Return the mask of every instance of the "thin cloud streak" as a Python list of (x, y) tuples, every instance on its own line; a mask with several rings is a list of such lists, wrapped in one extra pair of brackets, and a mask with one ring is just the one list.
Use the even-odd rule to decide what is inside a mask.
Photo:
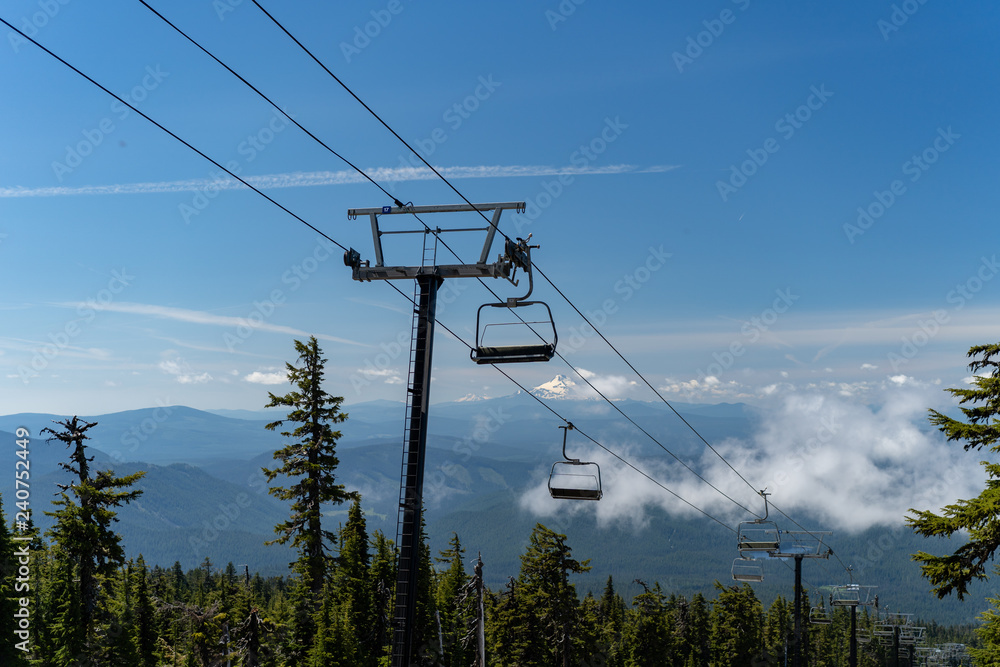
[[(205, 312), (157, 305), (120, 302), (98, 306), (98, 310), (153, 317), (191, 323), (230, 327), (244, 326), (252, 329), (298, 336), (314, 335), (317, 339), (369, 348), (369, 344), (319, 333), (312, 333), (291, 327), (263, 322), (253, 324), (244, 318), (232, 316), (223, 316)], [(85, 304), (78, 302), (53, 304), (58, 307), (75, 309)]]
[[(159, 182), (149, 182), (71, 187), (47, 187), (31, 188), (19, 186), (0, 187), (0, 198), (174, 193), (200, 191), (208, 189), (227, 190), (242, 189), (245, 185), (229, 177), (221, 179), (194, 179)], [(653, 165), (646, 168), (620, 163), (619, 165), (576, 167), (560, 167), (533, 165), (450, 167), (435, 167), (441, 174), (448, 179), (534, 177), (565, 175), (609, 175), (631, 173), (661, 173), (675, 169), (678, 165)], [(246, 182), (260, 189), (344, 185), (366, 182), (366, 178), (355, 171), (334, 171), (297, 172), (245, 177)], [(406, 167), (402, 168), (376, 168), (365, 171), (371, 178), (379, 182), (404, 182), (436, 179), (437, 175), (427, 168)]]

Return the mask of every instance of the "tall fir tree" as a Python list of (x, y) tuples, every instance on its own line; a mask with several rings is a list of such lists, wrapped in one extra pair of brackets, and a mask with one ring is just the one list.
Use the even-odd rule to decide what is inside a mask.
[(58, 652), (78, 660), (86, 658), (102, 659), (105, 648), (100, 645), (96, 632), (99, 625), (111, 621), (101, 605), (102, 583), (114, 577), (118, 567), (124, 564), (125, 558), (119, 535), (114, 532), (113, 525), (117, 520), (116, 509), (138, 498), (143, 491), (130, 488), (146, 474), (139, 472), (117, 478), (111, 470), (100, 470), (92, 475), (85, 441), (89, 439), (87, 432), (98, 424), (84, 421), (75, 416), (57, 423), (62, 429), (45, 428), (42, 432), (51, 434), (50, 441), (62, 441), (70, 450), (69, 463), (59, 462), (62, 468), (77, 477), (70, 485), (60, 485), (60, 497), (52, 503), (59, 509), (46, 513), (56, 521), (49, 533), (59, 562), (63, 570), (63, 581), (72, 583), (61, 605), (55, 623), (64, 645), (56, 648)]
[(574, 655), (574, 628), (578, 620), (579, 603), (574, 585), (569, 582), (569, 575), (590, 571), (589, 560), (579, 561), (571, 557), (571, 549), (566, 542), (566, 536), (555, 532), (541, 524), (537, 524), (530, 537), (526, 553), (521, 556), (521, 568), (519, 579), (527, 605), (533, 610), (533, 614), (544, 639), (544, 652), (551, 656), (551, 664), (567, 667), (575, 664), (578, 657)]
[(724, 587), (721, 583), (715, 582), (719, 593), (711, 613), (712, 624), (710, 641), (711, 665), (715, 667), (750, 667), (760, 652), (763, 626), (761, 605), (750, 585)]
[(359, 655), (372, 657), (372, 666), (379, 649), (374, 642), (374, 601), (370, 571), (370, 556), (366, 523), (360, 499), (355, 499), (348, 513), (348, 520), (341, 530), (340, 541), (341, 546), (334, 575), (334, 593), (343, 610), (347, 610), (347, 622), (346, 627), (349, 631), (349, 641), (354, 644)]
[(469, 626), (464, 609), (460, 607), (459, 601), (467, 580), (463, 561), (464, 551), (457, 533), (453, 533), (448, 549), (440, 551), (435, 561), (440, 564), (447, 564), (447, 568), (439, 574), (436, 595), (437, 608), (439, 613), (444, 657), (442, 664), (448, 667), (467, 667), (472, 661), (473, 651), (463, 643)]
[(315, 635), (315, 614), (319, 610), (332, 556), (327, 552), (335, 540), (335, 533), (322, 527), (323, 503), (339, 504), (359, 497), (336, 481), (335, 471), (339, 464), (335, 446), (342, 434), (332, 426), (346, 420), (347, 415), (339, 410), (344, 398), (330, 395), (323, 388), (325, 362), (315, 336), (306, 343), (295, 341), (299, 365), (286, 364), (287, 378), (295, 390), (281, 396), (269, 393), (270, 400), (266, 407), (285, 407), (290, 409), (286, 418), (266, 424), (267, 430), (278, 430), (288, 421), (296, 426), (280, 433), (290, 441), (272, 457), (281, 464), (274, 468), (262, 468), (269, 482), (280, 476), (288, 480), (288, 486), (275, 485), (269, 488), (269, 493), (282, 500), (291, 501), (291, 517), (275, 526), (276, 539), (268, 543), (290, 544), (299, 551), (299, 559), (292, 564), (298, 579), (293, 595), (292, 635), (289, 647), (300, 662), (305, 660), (306, 653)]

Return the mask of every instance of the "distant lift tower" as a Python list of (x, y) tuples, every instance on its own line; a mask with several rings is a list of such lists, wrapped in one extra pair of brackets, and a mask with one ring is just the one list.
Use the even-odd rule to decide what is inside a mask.
[[(512, 270), (521, 265), (522, 253), (517, 252), (519, 245), (508, 241), (504, 252), (491, 264), (488, 260), (502, 211), (512, 209), (519, 213), (525, 209), (524, 201), (465, 205), (383, 207), (348, 210), (348, 219), (369, 216), (374, 246), (375, 264), (361, 260), (359, 253), (352, 248), (345, 252), (344, 261), (352, 270), (352, 279), (361, 281), (409, 279), (416, 280), (412, 321), (404, 437), (397, 531), (398, 562), (395, 598), (392, 667), (409, 667), (412, 653), (419, 552), (419, 536), (422, 507), (422, 494), (433, 341), (437, 290), (445, 278), (506, 278), (513, 283)], [(451, 229), (431, 228), (423, 224), (417, 229), (390, 231), (380, 229), (379, 217), (390, 215), (415, 215), (475, 211), (492, 214), (490, 225), (483, 227)], [(436, 262), (437, 237), (444, 232), (468, 232), (485, 231), (486, 236), (478, 262), (474, 264), (440, 265)], [(385, 266), (381, 237), (389, 234), (424, 234), (422, 262), (419, 266)]]

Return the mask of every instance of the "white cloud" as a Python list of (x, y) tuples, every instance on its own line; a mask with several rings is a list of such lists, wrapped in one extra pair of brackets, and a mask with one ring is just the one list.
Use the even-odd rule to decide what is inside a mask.
[[(172, 359), (166, 359), (158, 364), (159, 369), (169, 375), (174, 376), (177, 382), (183, 384), (205, 384), (213, 379), (209, 373), (205, 372), (199, 374), (194, 372), (188, 363), (179, 357)], [(164, 353), (169, 355), (169, 351)]]
[(614, 375), (600, 375), (596, 373), (582, 368), (577, 368), (580, 375), (592, 385), (593, 389), (585, 383), (579, 384), (571, 383), (571, 393), (583, 397), (595, 397), (595, 389), (605, 396), (610, 399), (621, 398), (628, 394), (638, 384), (634, 380), (630, 380), (624, 376)]
[[(166, 319), (191, 323), (235, 328), (242, 327), (302, 337), (313, 335), (318, 339), (347, 344), (367, 347), (369, 345), (347, 339), (317, 333), (313, 334), (305, 331), (286, 326), (262, 322), (252, 324), (245, 318), (230, 316), (222, 316), (207, 312), (163, 306), (123, 302), (114, 302), (100, 306), (100, 310)], [(59, 307), (76, 309), (81, 306), (80, 302), (54, 304)]]
[[(800, 523), (806, 515), (821, 525), (804, 525), (811, 530), (858, 531), (875, 525), (900, 526), (910, 508), (935, 510), (960, 498), (973, 497), (984, 484), (979, 458), (946, 441), (942, 435), (927, 427), (926, 410), (946, 400), (938, 387), (903, 376), (870, 383), (826, 383), (805, 388), (785, 384), (769, 387), (773, 399), (764, 408), (755, 432), (747, 439), (730, 439), (712, 444), (751, 484), (745, 484), (720, 458), (706, 448), (700, 456), (685, 459), (711, 483), (758, 514), (764, 508), (754, 489), (767, 488), (775, 505)], [(602, 521), (626, 520), (642, 526), (648, 509), (657, 505), (676, 515), (697, 516), (697, 512), (604, 452), (580, 452), (601, 464), (605, 495), (599, 504), (566, 504), (548, 500), (544, 474), (540, 471), (538, 481), (525, 495), (521, 503), (540, 514), (591, 511)], [(619, 453), (675, 493), (733, 527), (741, 521), (753, 518), (684, 468), (664, 457), (650, 458), (635, 454), (637, 442), (601, 443)], [(778, 513), (771, 512), (781, 529), (799, 529)], [(690, 384), (703, 390), (708, 383), (692, 380)]]
[(862, 370), (877, 370), (879, 366), (868, 363), (865, 363), (860, 366), (861, 371)]
[[(221, 190), (232, 190), (246, 188), (239, 181), (227, 177), (223, 179), (195, 179), (160, 182), (150, 182), (74, 187), (0, 187), (0, 198), (168, 193), (202, 191), (209, 186)], [(635, 165), (619, 164), (615, 165), (578, 167), (572, 166), (557, 167), (534, 165), (435, 167), (439, 173), (449, 179), (482, 178), (540, 177), (562, 175), (597, 175), (631, 173), (660, 173), (675, 169), (678, 165), (655, 165), (643, 168)], [(344, 185), (367, 182), (367, 178), (352, 170), (336, 171), (298, 172), (244, 177), (245, 181), (259, 189)], [(439, 177), (426, 167), (401, 167), (397, 168), (370, 168), (365, 171), (373, 180), (395, 182), (433, 180)]]
[(268, 372), (255, 371), (247, 375), (242, 379), (247, 382), (266, 385), (275, 385), (287, 383), (288, 381), (287, 373), (282, 371)]

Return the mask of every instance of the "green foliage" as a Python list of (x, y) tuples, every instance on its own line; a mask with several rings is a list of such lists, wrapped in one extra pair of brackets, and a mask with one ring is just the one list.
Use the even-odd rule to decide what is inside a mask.
[[(986, 579), (986, 565), (1000, 545), (1000, 465), (983, 461), (988, 476), (986, 487), (976, 498), (958, 501), (943, 508), (939, 514), (932, 511), (911, 509), (907, 521), (915, 532), (926, 537), (935, 536), (949, 537), (963, 531), (968, 533), (968, 541), (950, 555), (936, 556), (923, 551), (914, 554), (913, 559), (920, 562), (923, 575), (930, 581), (937, 596), (941, 599), (954, 591), (960, 600), (965, 598), (970, 581)], [(974, 373), (973, 382), (974, 388), (946, 390), (958, 398), (967, 422), (962, 422), (930, 409), (930, 422), (947, 435), (949, 441), (962, 441), (966, 450), (980, 450), (985, 447), (996, 454), (1000, 449), (1000, 364), (994, 359), (1000, 352), (1000, 344), (973, 346), (967, 356), (973, 359), (968, 368)]]
[(711, 613), (712, 624), (710, 645), (711, 665), (716, 666), (749, 667), (759, 652), (763, 631), (762, 608), (752, 589), (748, 584), (726, 587), (716, 582), (719, 594)]
[(85, 442), (89, 438), (87, 431), (98, 424), (84, 421), (74, 417), (58, 423), (62, 430), (44, 429), (55, 440), (65, 443), (70, 450), (70, 463), (59, 463), (64, 469), (76, 475), (77, 479), (69, 486), (60, 485), (61, 493), (53, 503), (58, 509), (47, 514), (54, 517), (55, 523), (49, 533), (57, 554), (59, 577), (63, 592), (58, 600), (53, 620), (55, 637), (59, 637), (57, 652), (61, 659), (82, 660), (86, 658), (98, 660), (113, 649), (128, 653), (118, 620), (102, 603), (120, 566), (124, 564), (124, 550), (112, 525), (117, 521), (115, 509), (136, 499), (143, 492), (129, 488), (144, 475), (142, 471), (116, 478), (111, 470), (100, 470), (91, 476)]
[(262, 468), (269, 482), (280, 475), (290, 479), (289, 486), (275, 486), (268, 488), (271, 495), (283, 500), (291, 500), (291, 517), (274, 528), (279, 537), (271, 543), (285, 543), (291, 540), (293, 546), (300, 549), (307, 568), (311, 592), (317, 596), (322, 588), (326, 569), (326, 542), (333, 543), (335, 536), (332, 531), (322, 529), (322, 503), (331, 502), (337, 504), (359, 497), (356, 493), (348, 492), (342, 484), (337, 484), (334, 473), (339, 463), (336, 453), (336, 442), (342, 435), (330, 425), (346, 421), (347, 415), (339, 411), (344, 398), (331, 396), (322, 387), (325, 362), (315, 337), (311, 337), (308, 343), (294, 341), (300, 366), (286, 364), (289, 382), (298, 389), (282, 396), (269, 393), (270, 401), (265, 407), (285, 406), (291, 409), (286, 418), (265, 425), (268, 430), (277, 430), (287, 421), (297, 424), (294, 429), (280, 433), (293, 441), (274, 453), (273, 458), (282, 464), (273, 469)]

